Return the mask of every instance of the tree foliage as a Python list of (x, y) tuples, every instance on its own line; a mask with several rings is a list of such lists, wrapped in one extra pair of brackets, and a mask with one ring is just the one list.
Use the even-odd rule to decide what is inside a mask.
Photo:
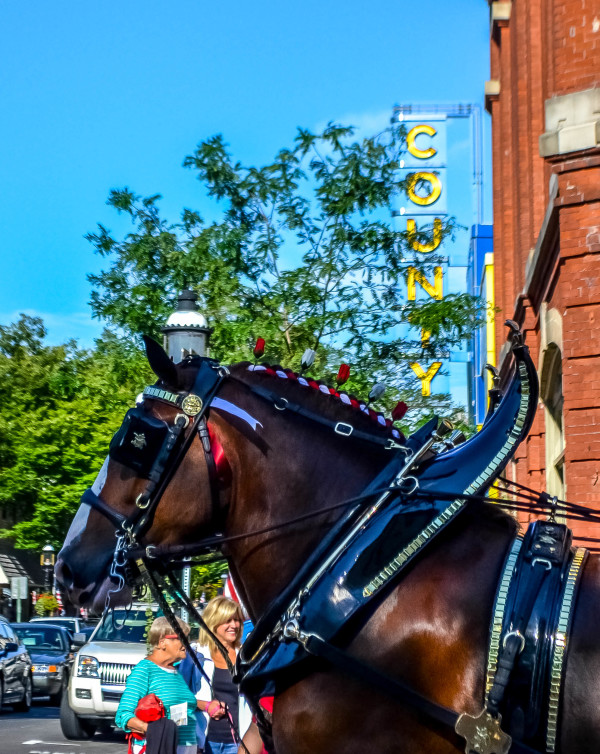
[(190, 593), (192, 600), (199, 600), (203, 594), (207, 601), (216, 596), (223, 587), (224, 582), (222, 576), (228, 572), (228, 566), (226, 560), (195, 566), (191, 570), (191, 584)]
[[(355, 140), (352, 129), (331, 124), (319, 135), (300, 129), (291, 147), (280, 150), (269, 164), (257, 168), (235, 161), (221, 135), (203, 141), (183, 164), (195, 172), (214, 205), (218, 219), (207, 223), (196, 210), (184, 209), (177, 223), (161, 217), (158, 194), (143, 198), (126, 188), (112, 190), (107, 203), (131, 220), (131, 231), (120, 239), (102, 225), (87, 237), (107, 263), (105, 271), (90, 276), (92, 312), (108, 326), (92, 351), (78, 348), (74, 340), (60, 346), (46, 346), (43, 321), (23, 315), (16, 323), (0, 327), (0, 509), (17, 523), (8, 533), (20, 547), (40, 547), (49, 542), (60, 546), (84, 488), (91, 485), (106, 453), (109, 439), (141, 388), (154, 380), (139, 345), (141, 333), (157, 337), (184, 286), (198, 292), (200, 307), (214, 329), (211, 352), (226, 363), (248, 358), (257, 336), (267, 340), (265, 360), (298, 369), (305, 348), (315, 349), (318, 357), (310, 374), (332, 383), (340, 361), (351, 364), (351, 375), (345, 389), (365, 397), (374, 381), (386, 381), (389, 390), (377, 407), (388, 410), (401, 397), (414, 410), (406, 416), (413, 428), (426, 413), (449, 409), (449, 398), (435, 395), (423, 402), (410, 363), (438, 357), (470, 336), (482, 317), (478, 302), (468, 295), (447, 296), (442, 300), (406, 302), (406, 281), (409, 267), (424, 268), (415, 245), (429, 240), (430, 229), (409, 233), (396, 230), (390, 222), (390, 207), (407, 188), (398, 170), (405, 144), (403, 131), (397, 125), (374, 137)], [(211, 595), (220, 586), (221, 564), (194, 572), (193, 590)], [(451, 237), (455, 229), (451, 220), (435, 231)], [(435, 263), (434, 255), (427, 254), (427, 265)]]
[(56, 597), (51, 593), (43, 593), (37, 598), (35, 605), (35, 611), (38, 616), (50, 616), (55, 614), (60, 610), (60, 606)]
[[(220, 219), (207, 224), (196, 210), (184, 209), (179, 222), (170, 223), (159, 215), (159, 195), (142, 198), (127, 188), (112, 191), (107, 203), (130, 217), (134, 229), (122, 239), (115, 238), (103, 225), (87, 237), (110, 265), (101, 273), (88, 276), (94, 287), (91, 303), (95, 315), (130, 333), (157, 335), (183, 287), (191, 287), (199, 294), (200, 306), (214, 328), (211, 353), (228, 362), (247, 358), (256, 336), (267, 339), (266, 360), (297, 368), (305, 348), (317, 349), (316, 375), (331, 381), (341, 359), (352, 365), (352, 376), (347, 388), (363, 395), (377, 378), (396, 386), (387, 393), (388, 404), (403, 396), (412, 405), (422, 405), (410, 363), (439, 355), (468, 338), (481, 319), (479, 302), (466, 294), (451, 296), (442, 301), (406, 302), (406, 280), (408, 267), (423, 268), (423, 258), (414, 250), (417, 235), (394, 229), (390, 222), (390, 205), (407, 189), (398, 169), (405, 144), (403, 128), (395, 126), (376, 136), (353, 141), (353, 129), (330, 124), (320, 135), (300, 128), (292, 147), (280, 150), (272, 162), (262, 167), (245, 166), (233, 159), (221, 135), (203, 141), (185, 161), (217, 203)], [(451, 235), (455, 228), (451, 220), (440, 227), (441, 236)], [(428, 339), (419, 339), (422, 327), (432, 334)], [(429, 253), (426, 264), (436, 261)]]
[(60, 546), (84, 490), (92, 484), (106, 454), (108, 441), (143, 386), (153, 379), (143, 354), (128, 341), (106, 332), (93, 352), (79, 349), (73, 341), (61, 346), (44, 345), (45, 331), (42, 320), (23, 315), (15, 324), (0, 327), (0, 508), (6, 517), (19, 522), (7, 534), (15, 538), (16, 546), (40, 548), (48, 542)]

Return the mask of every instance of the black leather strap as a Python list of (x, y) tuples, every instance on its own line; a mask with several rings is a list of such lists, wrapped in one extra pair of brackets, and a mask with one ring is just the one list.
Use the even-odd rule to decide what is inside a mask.
[(548, 569), (543, 561), (536, 561), (532, 567), (532, 576), (528, 584), (528, 589), (519, 605), (514, 623), (511, 632), (505, 636), (504, 641), (498, 660), (498, 667), (492, 687), (489, 692), (487, 708), (492, 715), (498, 716), (508, 684), (518, 656), (524, 646), (526, 629), (536, 600), (542, 584), (548, 573)]
[(120, 513), (114, 510), (109, 506), (97, 495), (93, 492), (92, 488), (86, 489), (81, 498), (80, 502), (88, 505), (92, 508), (103, 514), (113, 525), (118, 530), (127, 519), (127, 517)]
[[(401, 681), (391, 677), (372, 667), (314, 635), (310, 635), (306, 640), (302, 642), (307, 651), (312, 655), (323, 658), (340, 669), (366, 682), (383, 693), (392, 696), (426, 715), (430, 718), (454, 729), (459, 716), (456, 712), (444, 706), (433, 702), (412, 689)], [(511, 754), (540, 754), (540, 751), (518, 741), (514, 740), (511, 747)]]
[[(348, 422), (335, 422), (307, 409), (298, 403), (292, 402), (273, 391), (248, 383), (232, 375), (231, 379), (243, 385), (246, 389), (273, 404), (276, 409), (283, 411), (289, 411), (335, 431), (338, 435), (370, 443), (389, 450), (402, 448), (401, 441), (405, 438), (401, 437), (396, 440), (390, 437), (382, 437), (357, 429)], [(384, 431), (387, 427), (382, 426), (380, 430)]]
[(203, 448), (208, 475), (210, 496), (211, 498), (211, 521), (214, 521), (218, 530), (222, 524), (222, 517), (220, 508), (219, 484), (217, 467), (212, 449), (206, 417), (199, 423), (197, 432)]

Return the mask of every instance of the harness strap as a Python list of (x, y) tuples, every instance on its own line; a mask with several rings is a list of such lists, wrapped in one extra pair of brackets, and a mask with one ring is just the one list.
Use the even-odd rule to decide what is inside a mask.
[(88, 488), (84, 492), (81, 498), (81, 503), (86, 504), (93, 508), (105, 516), (113, 525), (115, 529), (120, 530), (123, 524), (127, 520), (126, 516), (116, 511), (106, 504), (98, 495), (93, 492), (92, 488)]
[[(379, 671), (327, 642), (315, 635), (303, 635), (297, 639), (311, 655), (321, 657), (337, 667), (368, 683), (380, 691), (396, 698), (418, 710), (437, 722), (441, 723), (454, 729), (459, 718), (458, 714), (449, 708), (431, 701), (412, 689), (401, 681)], [(511, 754), (540, 754), (539, 750), (532, 748), (516, 740), (512, 743)]]
[(212, 449), (210, 435), (206, 418), (203, 418), (199, 424), (197, 432), (203, 448), (208, 475), (212, 511), (211, 512), (211, 521), (219, 522), (220, 516), (220, 505), (218, 472), (217, 467)]
[[(298, 403), (292, 402), (272, 391), (262, 387), (250, 384), (233, 375), (229, 378), (243, 385), (246, 389), (273, 404), (275, 408), (281, 411), (290, 411), (321, 425), (333, 430), (342, 437), (351, 437), (355, 439), (377, 445), (387, 450), (403, 448), (402, 444), (389, 437), (381, 437), (355, 428), (350, 423), (332, 421), (315, 412), (310, 411)], [(381, 426), (382, 430), (388, 428)]]
[(528, 586), (528, 590), (522, 602), (519, 606), (519, 611), (510, 633), (505, 636), (498, 660), (498, 667), (492, 687), (489, 692), (487, 707), (489, 712), (494, 716), (498, 716), (507, 686), (515, 664), (516, 659), (524, 647), (525, 643), (525, 632), (542, 585), (549, 572), (546, 561), (537, 560), (532, 564), (533, 576)]

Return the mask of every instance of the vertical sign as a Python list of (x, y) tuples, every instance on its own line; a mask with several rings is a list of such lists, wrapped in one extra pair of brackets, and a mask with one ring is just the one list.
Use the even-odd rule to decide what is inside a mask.
[[(407, 297), (410, 302), (430, 297), (440, 301), (444, 296), (445, 264), (428, 264), (429, 255), (439, 258), (443, 223), (448, 213), (447, 208), (446, 121), (445, 116), (420, 120), (403, 120), (407, 130), (406, 145), (406, 157), (400, 162), (401, 174), (406, 186), (406, 193), (396, 214), (400, 217), (401, 228), (407, 232), (409, 242), (420, 263), (418, 267), (408, 267)], [(432, 385), (442, 366), (442, 361), (432, 360), (425, 363), (413, 362), (410, 366), (420, 383), (423, 397), (431, 395)], [(424, 330), (420, 334), (423, 342), (427, 342), (431, 334)]]
[(13, 600), (16, 601), (16, 618), (17, 622), (21, 622), (21, 600), (27, 599), (28, 593), (28, 588), (27, 577), (19, 576), (11, 577), (11, 595)]
[[(406, 152), (400, 164), (401, 177), (405, 180), (406, 193), (393, 209), (397, 229), (405, 232), (415, 259), (414, 266), (407, 269), (407, 300), (412, 301), (441, 300), (449, 295), (468, 292), (469, 228), (473, 222), (480, 222), (481, 168), (479, 131), (480, 125), (478, 105), (441, 105), (419, 106), (404, 105), (394, 108), (394, 119), (404, 125), (406, 130)], [(433, 393), (451, 395), (454, 403), (472, 411), (472, 351), (465, 342), (429, 359), (424, 357), (410, 365), (423, 395), (428, 396)], [(451, 217), (455, 220), (452, 236), (442, 239), (442, 227)], [(423, 343), (431, 336), (423, 330), (419, 335)]]

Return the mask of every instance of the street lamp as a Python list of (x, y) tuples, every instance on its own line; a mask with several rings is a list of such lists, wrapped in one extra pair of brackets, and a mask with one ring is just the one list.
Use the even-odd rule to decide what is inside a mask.
[[(162, 329), (164, 336), (164, 347), (169, 357), (177, 364), (188, 355), (207, 356), (209, 339), (212, 329), (208, 327), (206, 318), (198, 309), (197, 303), (198, 297), (196, 293), (189, 289), (183, 289), (179, 296), (177, 308), (168, 318), (166, 324)], [(187, 566), (182, 569), (181, 578), (182, 588), (186, 596), (190, 597), (191, 577), (191, 568)], [(183, 620), (188, 620), (188, 611), (181, 609), (181, 616)]]
[(179, 296), (177, 309), (171, 314), (162, 330), (164, 334), (164, 347), (168, 354), (174, 362), (178, 363), (187, 355), (206, 356), (208, 349), (208, 341), (213, 328), (209, 328), (205, 317), (198, 309), (197, 303), (198, 297), (196, 293), (188, 289), (184, 289)]
[(40, 564), (44, 572), (44, 587), (46, 592), (49, 592), (51, 588), (51, 577), (53, 573), (55, 561), (55, 548), (50, 544), (48, 544), (43, 547), (40, 559)]

